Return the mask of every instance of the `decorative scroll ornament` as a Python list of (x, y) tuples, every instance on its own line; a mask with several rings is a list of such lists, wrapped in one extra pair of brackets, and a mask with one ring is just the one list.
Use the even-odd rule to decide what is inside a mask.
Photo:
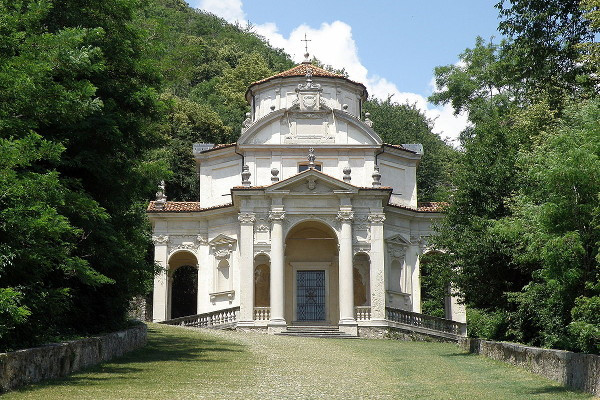
[(245, 114), (245, 120), (243, 121), (241, 131), (242, 133), (246, 131), (252, 124), (250, 113), (249, 112)]
[(341, 221), (352, 221), (354, 217), (354, 212), (352, 211), (339, 211), (337, 214), (337, 219)]
[(152, 236), (152, 240), (155, 245), (161, 244), (165, 244), (169, 242), (169, 236), (167, 235), (159, 235), (157, 236)]
[(238, 221), (242, 224), (252, 224), (254, 223), (256, 219), (254, 214), (252, 213), (240, 213), (238, 216)]
[(269, 214), (269, 220), (272, 221), (283, 221), (285, 218), (285, 211), (271, 211)]
[(386, 219), (385, 214), (379, 213), (377, 214), (371, 214), (368, 216), (368, 220), (372, 223), (383, 223), (385, 220)]
[(207, 239), (203, 236), (202, 235), (198, 235), (196, 236), (196, 240), (200, 245), (204, 245), (208, 243)]

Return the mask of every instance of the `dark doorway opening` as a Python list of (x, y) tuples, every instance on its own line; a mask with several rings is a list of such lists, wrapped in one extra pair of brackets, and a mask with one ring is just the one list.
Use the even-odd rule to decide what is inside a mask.
[(197, 314), (197, 302), (198, 272), (196, 267), (188, 265), (184, 265), (176, 269), (173, 274), (172, 287), (172, 301), (171, 318), (176, 318), (184, 316), (193, 315)]

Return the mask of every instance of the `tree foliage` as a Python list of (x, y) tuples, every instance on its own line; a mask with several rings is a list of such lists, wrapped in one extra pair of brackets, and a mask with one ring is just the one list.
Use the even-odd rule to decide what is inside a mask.
[(420, 201), (442, 201), (447, 200), (450, 190), (450, 183), (456, 151), (438, 135), (432, 132), (433, 123), (414, 105), (394, 103), (390, 97), (384, 101), (376, 99), (371, 99), (365, 103), (364, 111), (370, 113), (370, 117), (374, 124), (374, 128), (384, 142), (393, 144), (414, 143), (423, 144), (424, 154), (417, 170), (417, 184)]
[(154, 265), (145, 258), (149, 232), (141, 202), (153, 192), (156, 180), (164, 173), (164, 166), (148, 159), (148, 151), (163, 143), (152, 127), (158, 103), (156, 90), (159, 80), (155, 70), (146, 62), (141, 51), (144, 35), (133, 23), (136, 3), (132, 1), (1, 0), (0, 5), (0, 148), (0, 283), (4, 317), (0, 330), (0, 348), (37, 343), (57, 335), (115, 328), (123, 324), (130, 297), (148, 290), (145, 286), (154, 272)]
[(471, 334), (495, 339), (520, 341), (531, 344), (599, 353), (598, 321), (596, 315), (600, 286), (598, 251), (599, 236), (598, 217), (600, 182), (598, 158), (600, 104), (593, 88), (595, 77), (590, 64), (581, 61), (583, 45), (591, 41), (598, 27), (586, 20), (578, 1), (511, 0), (497, 3), (501, 18), (500, 29), (508, 38), (496, 45), (478, 38), (474, 49), (468, 49), (462, 54), (460, 64), (436, 68), (436, 81), (443, 89), (431, 97), (432, 101), (443, 104), (450, 103), (458, 109), (468, 111), (472, 125), (461, 136), (462, 148), (453, 181), (455, 190), (435, 243), (446, 251), (443, 264), (461, 290), (468, 307), (468, 319)]

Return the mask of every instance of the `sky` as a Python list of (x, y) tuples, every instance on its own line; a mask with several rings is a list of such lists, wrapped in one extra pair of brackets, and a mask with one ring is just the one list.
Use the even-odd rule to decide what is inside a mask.
[(467, 126), (467, 115), (453, 116), (454, 111), (450, 105), (436, 106), (427, 102), (427, 97), (435, 90), (434, 67), (459, 63), (459, 53), (474, 45), (476, 36), (499, 41), (496, 0), (431, 0), (423, 1), (401, 0), (300, 0), (187, 0), (192, 7), (213, 13), (230, 22), (245, 26), (250, 22), (255, 32), (263, 36), (275, 47), (284, 49), (296, 63), (304, 59), (305, 48), (304, 35), (308, 36), (308, 52), (325, 64), (346, 69), (350, 79), (366, 84), (370, 95), (385, 100), (390, 94), (397, 103), (413, 103), (434, 121), (434, 131), (455, 144), (459, 133)]

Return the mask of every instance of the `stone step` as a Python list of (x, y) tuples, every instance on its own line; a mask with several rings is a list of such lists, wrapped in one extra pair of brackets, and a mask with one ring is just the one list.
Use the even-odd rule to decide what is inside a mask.
[(336, 326), (288, 326), (287, 329), (289, 331), (328, 331), (339, 332), (339, 328)]
[(292, 325), (288, 326), (286, 330), (277, 334), (277, 335), (288, 336), (308, 337), (329, 338), (358, 338), (356, 337), (339, 331), (339, 326), (315, 325), (302, 326), (298, 325)]

